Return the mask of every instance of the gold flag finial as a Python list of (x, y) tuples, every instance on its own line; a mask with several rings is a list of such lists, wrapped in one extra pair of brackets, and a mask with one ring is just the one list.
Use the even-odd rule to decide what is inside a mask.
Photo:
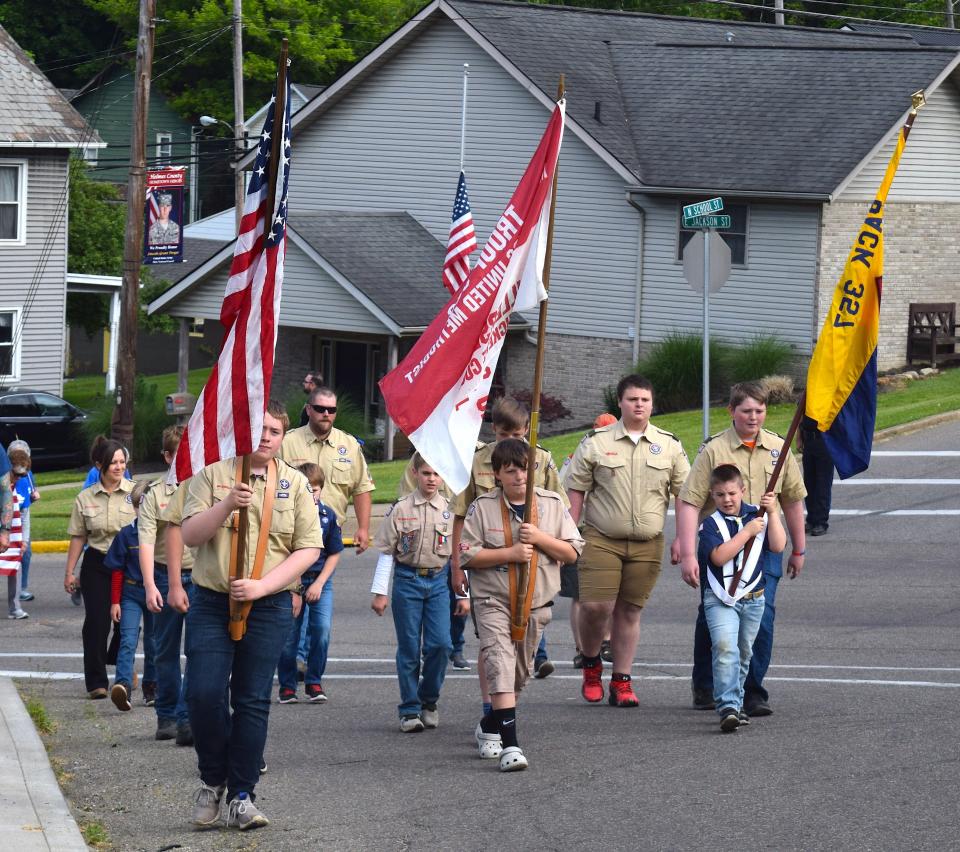
[(925, 95), (923, 90), (919, 90), (911, 95), (912, 107), (912, 111), (915, 113), (926, 104)]

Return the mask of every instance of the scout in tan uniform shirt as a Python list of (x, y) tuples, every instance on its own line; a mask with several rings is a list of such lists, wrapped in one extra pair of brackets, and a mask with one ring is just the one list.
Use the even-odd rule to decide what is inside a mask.
[(82, 631), (83, 641), (85, 683), (90, 698), (106, 698), (108, 681), (106, 669), (108, 639), (110, 630), (110, 595), (111, 573), (103, 564), (105, 555), (117, 533), (136, 518), (131, 495), (135, 483), (124, 478), (126, 467), (126, 451), (117, 441), (107, 440), (98, 444), (96, 451), (100, 474), (97, 482), (80, 492), (75, 501), (68, 527), (71, 539), (67, 554), (64, 588), (69, 595), (76, 589), (77, 581), (74, 573), (77, 563), (83, 555), (80, 585), (82, 590), (85, 615)]
[[(516, 732), (516, 699), (529, 678), (531, 664), (544, 627), (550, 621), (552, 601), (559, 588), (559, 565), (575, 562), (584, 543), (559, 494), (536, 487), (537, 524), (521, 523), (526, 489), (528, 448), (525, 442), (510, 438), (497, 444), (491, 460), (501, 487), (480, 496), (469, 508), (462, 531), (461, 560), (471, 569), (471, 590), (486, 683), (493, 709), (491, 714), (483, 717), (475, 733), (482, 757), (495, 757), (498, 743), (501, 772), (526, 769), (528, 762), (518, 744)], [(525, 638), (520, 648), (512, 641), (508, 563), (529, 562), (534, 548), (538, 551), (536, 578)], [(512, 546), (506, 547), (504, 508), (510, 524)]]
[[(306, 478), (284, 461), (275, 460), (288, 420), (283, 405), (271, 400), (264, 415), (260, 443), (251, 455), (251, 483), (236, 482), (236, 458), (214, 463), (195, 474), (190, 482), (182, 529), (184, 544), (197, 548), (193, 573), (194, 588), (187, 616), (186, 650), (191, 677), (186, 700), (202, 782), (195, 798), (194, 824), (205, 828), (219, 821), (220, 802), (226, 787), (229, 806), (227, 823), (245, 829), (268, 824), (253, 799), (266, 738), (273, 676), (293, 623), (292, 590), (303, 572), (316, 561), (323, 544), (319, 519)], [(241, 575), (249, 578), (256, 552), (269, 469), (276, 463), (276, 482), (261, 579), (229, 580), (232, 515), (243, 506), (249, 510), (249, 530), (246, 561), (240, 565)], [(242, 639), (234, 641), (229, 634), (229, 600), (252, 602)]]
[[(733, 422), (731, 427), (712, 437), (701, 447), (677, 503), (677, 523), (679, 550), (673, 561), (680, 562), (683, 581), (696, 589), (700, 583), (696, 549), (696, 533), (699, 522), (715, 510), (709, 491), (710, 474), (718, 465), (728, 463), (738, 467), (744, 480), (746, 501), (758, 505), (783, 446), (783, 439), (777, 434), (764, 429), (767, 393), (758, 383), (740, 383), (731, 389), (729, 409)], [(768, 694), (761, 683), (771, 660), (777, 584), (782, 574), (782, 558), (780, 553), (767, 553), (764, 568), (766, 605), (744, 689), (744, 710), (749, 716), (769, 715)], [(791, 453), (786, 460), (775, 488), (793, 547), (788, 562), (788, 575), (795, 578), (804, 566), (805, 542), (803, 499), (807, 493), (796, 459)], [(696, 623), (692, 690), (694, 706), (704, 710), (713, 707), (713, 690), (710, 640), (701, 602)]]
[(611, 644), (614, 658), (609, 703), (614, 706), (633, 707), (639, 703), (630, 685), (630, 674), (639, 637), (640, 614), (657, 580), (664, 548), (663, 525), (671, 494), (677, 496), (690, 468), (679, 439), (648, 422), (653, 406), (653, 389), (648, 379), (631, 374), (621, 379), (617, 388), (622, 420), (587, 434), (576, 450), (566, 480), (573, 518), (580, 521), (585, 495), (589, 493), (584, 520), (586, 545), (579, 564), (580, 628), (584, 661), (582, 695), (593, 704), (603, 700), (601, 645), (605, 626), (612, 612)]
[(450, 632), (451, 621), (448, 562), (451, 554), (453, 519), (448, 500), (439, 493), (440, 477), (417, 452), (414, 459), (418, 487), (413, 493), (399, 500), (386, 515), (377, 532), (375, 546), (381, 552), (371, 590), (373, 610), (381, 616), (386, 606), (391, 567), (394, 571), (392, 608), (397, 639), (396, 666), (401, 696), (398, 708), (401, 732), (416, 732), (438, 726), (437, 704), (452, 646)]
[(320, 386), (311, 392), (306, 408), (309, 421), (308, 425), (289, 431), (283, 441), (280, 457), (295, 468), (309, 461), (321, 467), (325, 474), (324, 500), (335, 512), (341, 527), (345, 521), (349, 500), (353, 500), (358, 527), (354, 538), (357, 554), (362, 553), (369, 545), (369, 532), (372, 500), (369, 492), (375, 490), (360, 443), (357, 438), (334, 427), (337, 409), (337, 397), (331, 389)]

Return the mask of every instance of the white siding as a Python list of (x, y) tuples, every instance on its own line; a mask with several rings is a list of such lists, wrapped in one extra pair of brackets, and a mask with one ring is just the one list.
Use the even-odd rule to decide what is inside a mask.
[[(290, 197), (293, 210), (332, 209), (406, 210), (440, 240), (446, 242), (459, 167), (462, 64), (470, 63), (466, 166), (470, 199), (481, 247), (507, 203), (546, 126), (550, 113), (449, 21), (438, 23), (294, 138)], [(566, 133), (561, 154), (549, 321), (550, 332), (614, 338), (629, 338), (634, 314), (638, 215), (625, 201), (624, 181), (572, 134)]]
[[(737, 343), (759, 332), (770, 332), (789, 342), (798, 354), (810, 353), (811, 348), (819, 218), (819, 207), (755, 204), (749, 204), (746, 265), (732, 268), (729, 280), (719, 292), (710, 296), (710, 328), (712, 337)], [(642, 205), (647, 213), (644, 247), (644, 274), (641, 305), (641, 342), (655, 342), (673, 330), (698, 333), (702, 330), (702, 297), (691, 289), (684, 278), (682, 264), (676, 260), (678, 240), (678, 202), (673, 199), (652, 199)]]
[[(322, 270), (295, 245), (288, 239), (279, 325), (332, 332), (350, 332), (382, 335), (388, 333), (386, 328), (338, 283)], [(172, 305), (169, 312), (174, 315), (218, 320), (229, 273), (230, 260), (225, 263)]]
[(58, 394), (62, 391), (65, 348), (66, 263), (67, 249), (67, 151), (28, 153), (11, 149), (0, 149), (0, 160), (27, 161), (27, 188), (26, 239), (24, 245), (0, 245), (0, 308), (19, 308), (21, 321), (20, 346), (20, 373), (15, 383), (35, 387)]
[[(927, 105), (920, 110), (907, 141), (900, 165), (888, 197), (889, 201), (933, 201), (960, 202), (960, 93), (955, 82), (949, 78), (930, 97)], [(842, 201), (873, 200), (895, 146), (896, 138), (895, 134), (854, 178), (837, 200)]]

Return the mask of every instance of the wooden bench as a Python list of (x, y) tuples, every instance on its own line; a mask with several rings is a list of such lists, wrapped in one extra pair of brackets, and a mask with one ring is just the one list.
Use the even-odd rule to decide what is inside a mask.
[(939, 361), (960, 360), (960, 354), (956, 350), (956, 345), (960, 339), (957, 335), (956, 310), (956, 303), (912, 303), (909, 308), (910, 312), (907, 347), (907, 361), (912, 366), (916, 361), (927, 362), (934, 368)]

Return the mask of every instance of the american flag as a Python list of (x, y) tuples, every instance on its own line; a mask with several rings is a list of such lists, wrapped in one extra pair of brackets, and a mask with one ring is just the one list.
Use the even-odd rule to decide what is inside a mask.
[(252, 170), (220, 318), (226, 332), (219, 357), (203, 390), (179, 446), (176, 462), (177, 480), (182, 481), (215, 461), (251, 453), (259, 444), (263, 423), (263, 416), (270, 393), (284, 265), (288, 186), (291, 151), (290, 132), (290, 84), (287, 78), (280, 161), (276, 170), (275, 210), (268, 211), (271, 148), (275, 131), (276, 94), (272, 97)]
[(442, 282), (451, 295), (455, 295), (460, 288), (470, 277), (469, 255), (476, 248), (477, 243), (464, 172), (461, 170), (453, 208), (451, 225), (442, 275)]
[(155, 193), (154, 188), (150, 187), (146, 191), (146, 201), (148, 205), (148, 220), (146, 226), (147, 232), (153, 226), (159, 217), (159, 207)]

